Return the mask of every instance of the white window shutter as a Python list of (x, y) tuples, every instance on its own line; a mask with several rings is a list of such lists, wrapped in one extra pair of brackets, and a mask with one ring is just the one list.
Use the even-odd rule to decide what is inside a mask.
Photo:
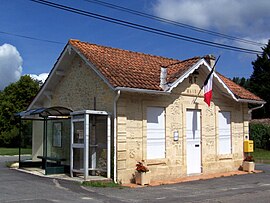
[(231, 121), (230, 116), (231, 116), (230, 112), (219, 112), (219, 154), (231, 154)]
[(147, 110), (147, 159), (152, 159), (165, 158), (165, 117), (164, 108), (158, 107), (148, 107)]

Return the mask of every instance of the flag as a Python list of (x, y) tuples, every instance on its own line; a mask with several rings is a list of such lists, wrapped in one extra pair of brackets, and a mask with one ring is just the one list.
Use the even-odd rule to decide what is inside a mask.
[(210, 105), (210, 104), (212, 97), (212, 84), (213, 78), (214, 68), (212, 68), (211, 72), (209, 74), (206, 79), (204, 83), (203, 90), (204, 88), (204, 100), (208, 105), (209, 107)]

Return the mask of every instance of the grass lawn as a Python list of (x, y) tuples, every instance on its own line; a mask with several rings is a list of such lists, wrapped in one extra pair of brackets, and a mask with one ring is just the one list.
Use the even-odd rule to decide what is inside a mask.
[(81, 184), (84, 186), (91, 187), (110, 187), (122, 189), (125, 188), (119, 184), (112, 182), (89, 182), (85, 181)]
[(260, 163), (260, 162), (263, 163), (269, 163), (270, 165), (270, 151), (262, 149), (256, 148), (252, 154), (253, 158), (254, 156), (255, 162)]
[[(19, 148), (4, 148), (0, 147), (0, 155), (18, 155), (19, 153)], [(30, 154), (32, 153), (32, 149), (30, 148), (22, 148), (21, 150), (21, 154)]]

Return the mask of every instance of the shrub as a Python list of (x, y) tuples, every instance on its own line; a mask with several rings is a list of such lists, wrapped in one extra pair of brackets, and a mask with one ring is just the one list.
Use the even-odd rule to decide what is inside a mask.
[(250, 123), (249, 127), (250, 129), (250, 139), (254, 141), (254, 146), (255, 148), (259, 148), (263, 149), (270, 150), (270, 125), (266, 124), (258, 123)]

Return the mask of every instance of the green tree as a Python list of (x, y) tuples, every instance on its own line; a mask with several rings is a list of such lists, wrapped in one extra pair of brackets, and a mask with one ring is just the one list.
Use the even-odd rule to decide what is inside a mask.
[(254, 111), (253, 116), (255, 118), (269, 118), (270, 116), (270, 80), (269, 82), (270, 76), (270, 58), (269, 60), (270, 54), (270, 40), (269, 40), (267, 45), (266, 46), (262, 48), (263, 52), (262, 55), (258, 55), (256, 60), (252, 62), (253, 68), (253, 72), (250, 79), (250, 90), (257, 95), (263, 99), (267, 102), (264, 106), (264, 108)]
[(18, 137), (18, 124), (14, 126), (14, 113), (22, 111), (26, 109), (38, 91), (40, 86), (40, 82), (32, 79), (30, 76), (26, 75), (21, 77), (20, 80), (7, 86), (0, 94), (0, 146), (11, 146), (17, 144)]
[(241, 78), (237, 77), (233, 77), (233, 79), (232, 80), (237, 84), (245, 88), (246, 89), (250, 90), (250, 79), (247, 79), (243, 77)]

